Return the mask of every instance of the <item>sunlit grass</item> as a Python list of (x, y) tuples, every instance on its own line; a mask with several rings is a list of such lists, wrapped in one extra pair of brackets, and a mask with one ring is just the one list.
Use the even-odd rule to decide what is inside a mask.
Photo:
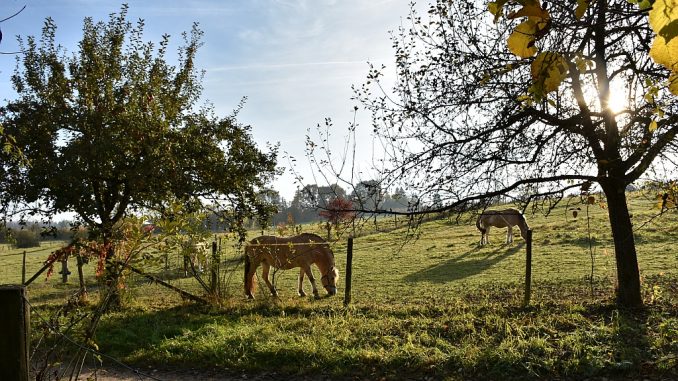
[[(674, 248), (678, 233), (678, 216), (675, 211), (656, 218), (655, 202), (636, 195), (631, 202), (646, 309), (638, 312), (618, 311), (614, 305), (615, 263), (606, 210), (597, 206), (589, 206), (590, 230), (585, 205), (575, 220), (564, 204), (548, 216), (526, 215), (534, 232), (532, 306), (522, 307), (526, 249), (518, 235), (513, 246), (504, 245), (505, 232), (496, 228), (492, 233), (493, 245), (478, 247), (479, 237), (472, 217), (459, 223), (445, 218), (422, 225), (418, 238), (404, 242), (404, 230), (366, 234), (355, 238), (352, 305), (343, 307), (343, 281), (337, 297), (317, 299), (296, 297), (297, 270), (277, 272), (275, 278), (281, 298), (273, 299), (261, 281), (255, 301), (245, 301), (242, 288), (242, 265), (233, 260), (223, 274), (224, 304), (218, 307), (202, 307), (182, 300), (177, 294), (131, 275), (124, 293), (127, 309), (104, 317), (96, 341), (104, 352), (135, 364), (222, 369), (226, 372), (276, 372), (280, 374), (317, 374), (369, 378), (399, 378), (428, 376), (455, 379), (529, 379), (607, 377), (654, 374), (675, 376), (678, 347), (678, 258)], [(39, 309), (33, 313), (48, 313), (42, 306), (57, 303), (78, 284), (75, 276), (64, 286), (58, 276), (29, 286), (29, 295)], [(166, 272), (163, 265), (148, 270), (179, 286), (197, 294), (204, 293), (193, 279), (180, 276), (176, 259)], [(0, 254), (2, 275), (20, 271), (20, 256)], [(346, 267), (346, 235), (332, 244), (343, 278)], [(234, 245), (223, 241), (223, 259), (235, 259), (241, 254)], [(392, 218), (377, 221), (379, 230), (392, 230)], [(89, 264), (88, 281), (97, 284)], [(593, 257), (593, 280), (591, 284), (591, 253)]]

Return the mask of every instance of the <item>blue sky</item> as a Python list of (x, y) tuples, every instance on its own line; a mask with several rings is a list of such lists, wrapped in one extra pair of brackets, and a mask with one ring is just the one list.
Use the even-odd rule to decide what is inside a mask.
[[(305, 135), (327, 117), (332, 117), (336, 129), (333, 133), (336, 148), (341, 149), (348, 124), (354, 117), (351, 85), (363, 83), (368, 69), (367, 61), (393, 68), (393, 53), (388, 31), (397, 29), (408, 14), (408, 0), (222, 0), (179, 1), (155, 0), (129, 0), (129, 20), (144, 18), (146, 26), (146, 40), (157, 41), (164, 32), (170, 34), (175, 45), (181, 42), (181, 32), (190, 30), (192, 23), (197, 21), (205, 33), (203, 49), (198, 53), (198, 66), (206, 70), (203, 98), (213, 103), (218, 113), (223, 116), (229, 115), (243, 96), (249, 97), (246, 106), (239, 116), (241, 122), (252, 125), (255, 138), (262, 146), (266, 142), (280, 142), (281, 150), (295, 157), (303, 164)], [(0, 19), (12, 14), (26, 4), (26, 9), (18, 16), (1, 24), (3, 35), (0, 52), (17, 51), (15, 35), (39, 35), (45, 18), (52, 17), (58, 26), (57, 41), (73, 52), (80, 38), (83, 17), (90, 16), (97, 20), (106, 20), (109, 14), (119, 10), (121, 2), (105, 0), (4, 0), (0, 2)], [(359, 165), (367, 171), (372, 148), (368, 114), (363, 110), (357, 116), (361, 126), (359, 130)], [(0, 54), (0, 98), (4, 100), (14, 97), (9, 81), (15, 64), (15, 57)], [(295, 189), (291, 175), (285, 174), (274, 185), (289, 201)], [(299, 168), (309, 183), (316, 182), (301, 164)], [(280, 164), (289, 168), (287, 161), (281, 157)]]

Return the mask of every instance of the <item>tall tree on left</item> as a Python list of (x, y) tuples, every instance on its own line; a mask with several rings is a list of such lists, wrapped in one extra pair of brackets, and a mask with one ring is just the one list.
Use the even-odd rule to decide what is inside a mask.
[[(8, 155), (3, 155), (0, 167), (5, 179), (0, 193), (13, 196), (13, 201), (32, 205), (50, 213), (75, 212), (107, 248), (106, 258), (114, 255), (113, 238), (116, 224), (133, 210), (169, 210), (168, 206), (178, 202), (193, 209), (221, 203), (221, 210), (232, 211), (233, 230), (242, 231), (242, 223), (246, 217), (268, 213), (272, 211), (257, 195), (276, 174), (277, 146), (269, 147), (268, 152), (261, 151), (252, 140), (249, 126), (240, 125), (233, 116), (218, 119), (209, 107), (199, 105), (202, 75), (195, 67), (194, 61), (202, 33), (195, 24), (191, 32), (183, 34), (184, 44), (179, 48), (176, 66), (168, 64), (166, 58), (169, 36), (165, 35), (157, 45), (143, 40), (144, 20), (133, 24), (127, 20), (127, 6), (123, 6), (119, 13), (111, 15), (107, 22), (95, 22), (90, 18), (85, 19), (82, 38), (75, 53), (69, 54), (55, 42), (56, 24), (47, 18), (39, 42), (33, 36), (19, 42), (24, 53), (18, 60), (12, 83), (19, 96), (0, 110), (1, 121), (6, 131), (14, 136), (30, 165), (22, 168)], [(106, 276), (107, 282), (117, 282), (120, 270), (109, 265)], [(114, 295), (112, 306), (119, 304), (119, 297)]]

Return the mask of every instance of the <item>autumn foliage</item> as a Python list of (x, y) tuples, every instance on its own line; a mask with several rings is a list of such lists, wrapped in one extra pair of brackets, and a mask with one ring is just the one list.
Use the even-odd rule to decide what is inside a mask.
[(341, 223), (351, 222), (356, 216), (353, 206), (351, 201), (341, 197), (337, 197), (330, 201), (326, 209), (319, 212), (320, 216), (336, 227)]

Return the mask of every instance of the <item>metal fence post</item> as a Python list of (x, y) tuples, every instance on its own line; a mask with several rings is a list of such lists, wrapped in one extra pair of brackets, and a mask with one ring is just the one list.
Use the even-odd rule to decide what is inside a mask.
[(0, 326), (4, 332), (0, 335), (0, 380), (6, 380), (29, 381), (29, 331), (30, 327), (29, 316), (29, 309), (25, 299), (26, 295), (26, 290), (24, 286), (14, 285), (4, 285), (0, 287), (0, 308), (3, 312), (0, 315)]

